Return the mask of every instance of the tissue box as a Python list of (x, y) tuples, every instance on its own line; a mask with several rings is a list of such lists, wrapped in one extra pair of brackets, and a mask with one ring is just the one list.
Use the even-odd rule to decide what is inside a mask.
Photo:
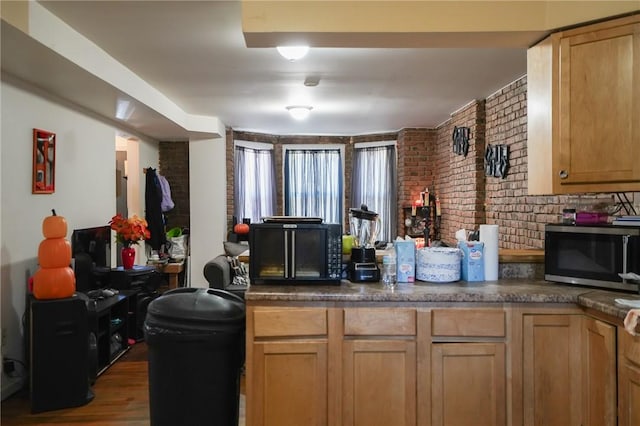
[(397, 262), (397, 282), (404, 283), (411, 283), (415, 282), (415, 254), (416, 250), (415, 241), (411, 240), (412, 241), (395, 241), (394, 244)]
[(459, 241), (458, 246), (462, 252), (461, 279), (469, 282), (476, 281), (484, 281), (484, 242), (468, 241)]

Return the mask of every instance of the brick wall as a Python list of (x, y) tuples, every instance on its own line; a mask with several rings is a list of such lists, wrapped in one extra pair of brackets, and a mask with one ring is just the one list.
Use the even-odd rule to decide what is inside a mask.
[[(485, 221), (485, 208), (484, 204), (485, 190), (484, 166), (485, 122), (484, 101), (474, 101), (452, 114), (451, 119), (441, 125), (437, 129), (437, 136), (433, 164), (436, 183), (434, 187), (440, 199), (442, 214), (440, 230), (441, 240), (448, 244), (455, 244), (455, 232), (459, 229), (473, 229)], [(455, 154), (453, 150), (453, 131), (455, 127), (466, 127), (470, 129), (469, 149), (466, 156)]]
[(165, 217), (167, 221), (167, 229), (175, 227), (186, 228), (190, 228), (190, 207), (189, 184), (189, 146), (188, 142), (160, 142), (159, 147), (159, 167), (158, 172), (166, 178), (170, 185), (172, 198), (175, 205), (173, 209), (165, 213)]
[(420, 194), (427, 188), (432, 192), (434, 181), (434, 170), (432, 166), (434, 161), (434, 145), (436, 134), (433, 129), (404, 129), (399, 132), (397, 140), (398, 164), (397, 174), (398, 178), (398, 229), (397, 233), (401, 236), (405, 235), (404, 219), (406, 219), (405, 212), (411, 206), (412, 202), (420, 198)]
[(500, 246), (504, 248), (542, 248), (544, 244), (544, 223), (557, 222), (562, 209), (566, 205), (564, 197), (527, 196), (527, 130), (526, 97), (527, 91), (526, 76), (503, 88), (486, 99), (486, 144), (506, 144), (509, 148), (509, 170), (506, 178), (487, 177), (486, 188), (486, 213), (487, 223), (499, 224), (500, 229)]

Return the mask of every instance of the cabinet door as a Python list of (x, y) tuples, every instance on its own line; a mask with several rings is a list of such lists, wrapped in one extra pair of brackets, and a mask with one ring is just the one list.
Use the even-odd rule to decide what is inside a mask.
[(441, 343), (432, 345), (432, 426), (454, 425), (504, 425), (506, 417), (505, 374), (505, 343)]
[[(637, 23), (582, 33), (562, 38), (560, 42), (559, 142), (554, 169), (554, 188), (566, 187), (559, 192), (566, 192), (567, 187), (580, 185), (584, 193), (591, 190), (614, 191), (637, 189), (640, 179), (640, 132), (640, 56), (640, 24)], [(625, 186), (633, 182), (637, 183), (633, 187)], [(590, 187), (590, 183), (599, 185)]]
[(618, 349), (618, 426), (632, 426), (640, 424), (640, 337), (633, 337), (620, 327)]
[(583, 379), (584, 414), (583, 425), (588, 426), (616, 426), (616, 327), (594, 319), (585, 317), (583, 329)]
[(251, 393), (255, 400), (251, 401), (252, 426), (292, 426), (309, 425), (326, 426), (327, 420), (327, 341), (290, 341), (292, 342), (257, 342), (253, 344), (253, 361), (252, 382), (247, 385), (255, 387)]
[(565, 426), (580, 425), (582, 407), (580, 325), (581, 315), (525, 315), (523, 321), (523, 403), (524, 425), (555, 426)]
[(413, 340), (345, 340), (343, 346), (343, 426), (407, 426), (416, 425), (416, 346)]

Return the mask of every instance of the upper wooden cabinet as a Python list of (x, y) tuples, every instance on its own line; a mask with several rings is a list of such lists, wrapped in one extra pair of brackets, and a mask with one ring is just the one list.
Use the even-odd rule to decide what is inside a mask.
[(528, 165), (529, 194), (561, 194), (595, 192), (640, 191), (640, 80), (640, 14), (595, 24), (553, 34), (529, 50), (527, 59), (528, 85)]

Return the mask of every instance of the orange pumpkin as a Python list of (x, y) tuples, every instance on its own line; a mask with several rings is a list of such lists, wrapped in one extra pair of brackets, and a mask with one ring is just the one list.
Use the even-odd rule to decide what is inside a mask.
[(235, 234), (248, 234), (250, 229), (249, 225), (244, 223), (239, 223), (235, 225), (233, 229)]
[(38, 251), (38, 257), (39, 263), (42, 268), (51, 268), (66, 267), (70, 265), (72, 253), (69, 241), (64, 238), (50, 238), (42, 241), (39, 246)]
[(55, 299), (71, 297), (75, 291), (75, 273), (69, 266), (71, 259), (71, 245), (65, 238), (67, 231), (67, 224), (64, 217), (57, 216), (55, 210), (52, 210), (52, 216), (47, 217), (43, 220), (42, 229), (45, 239), (40, 244), (38, 250), (38, 259), (40, 267), (33, 276), (33, 294), (36, 299)]
[(49, 216), (44, 219), (42, 225), (42, 231), (45, 238), (62, 238), (66, 237), (67, 231), (67, 223), (64, 217), (60, 216), (57, 216), (55, 210), (52, 209), (52, 216)]
[(33, 293), (36, 299), (56, 299), (69, 297), (73, 295), (75, 291), (75, 276), (73, 270), (68, 266), (63, 268), (41, 268), (34, 274), (33, 281)]

